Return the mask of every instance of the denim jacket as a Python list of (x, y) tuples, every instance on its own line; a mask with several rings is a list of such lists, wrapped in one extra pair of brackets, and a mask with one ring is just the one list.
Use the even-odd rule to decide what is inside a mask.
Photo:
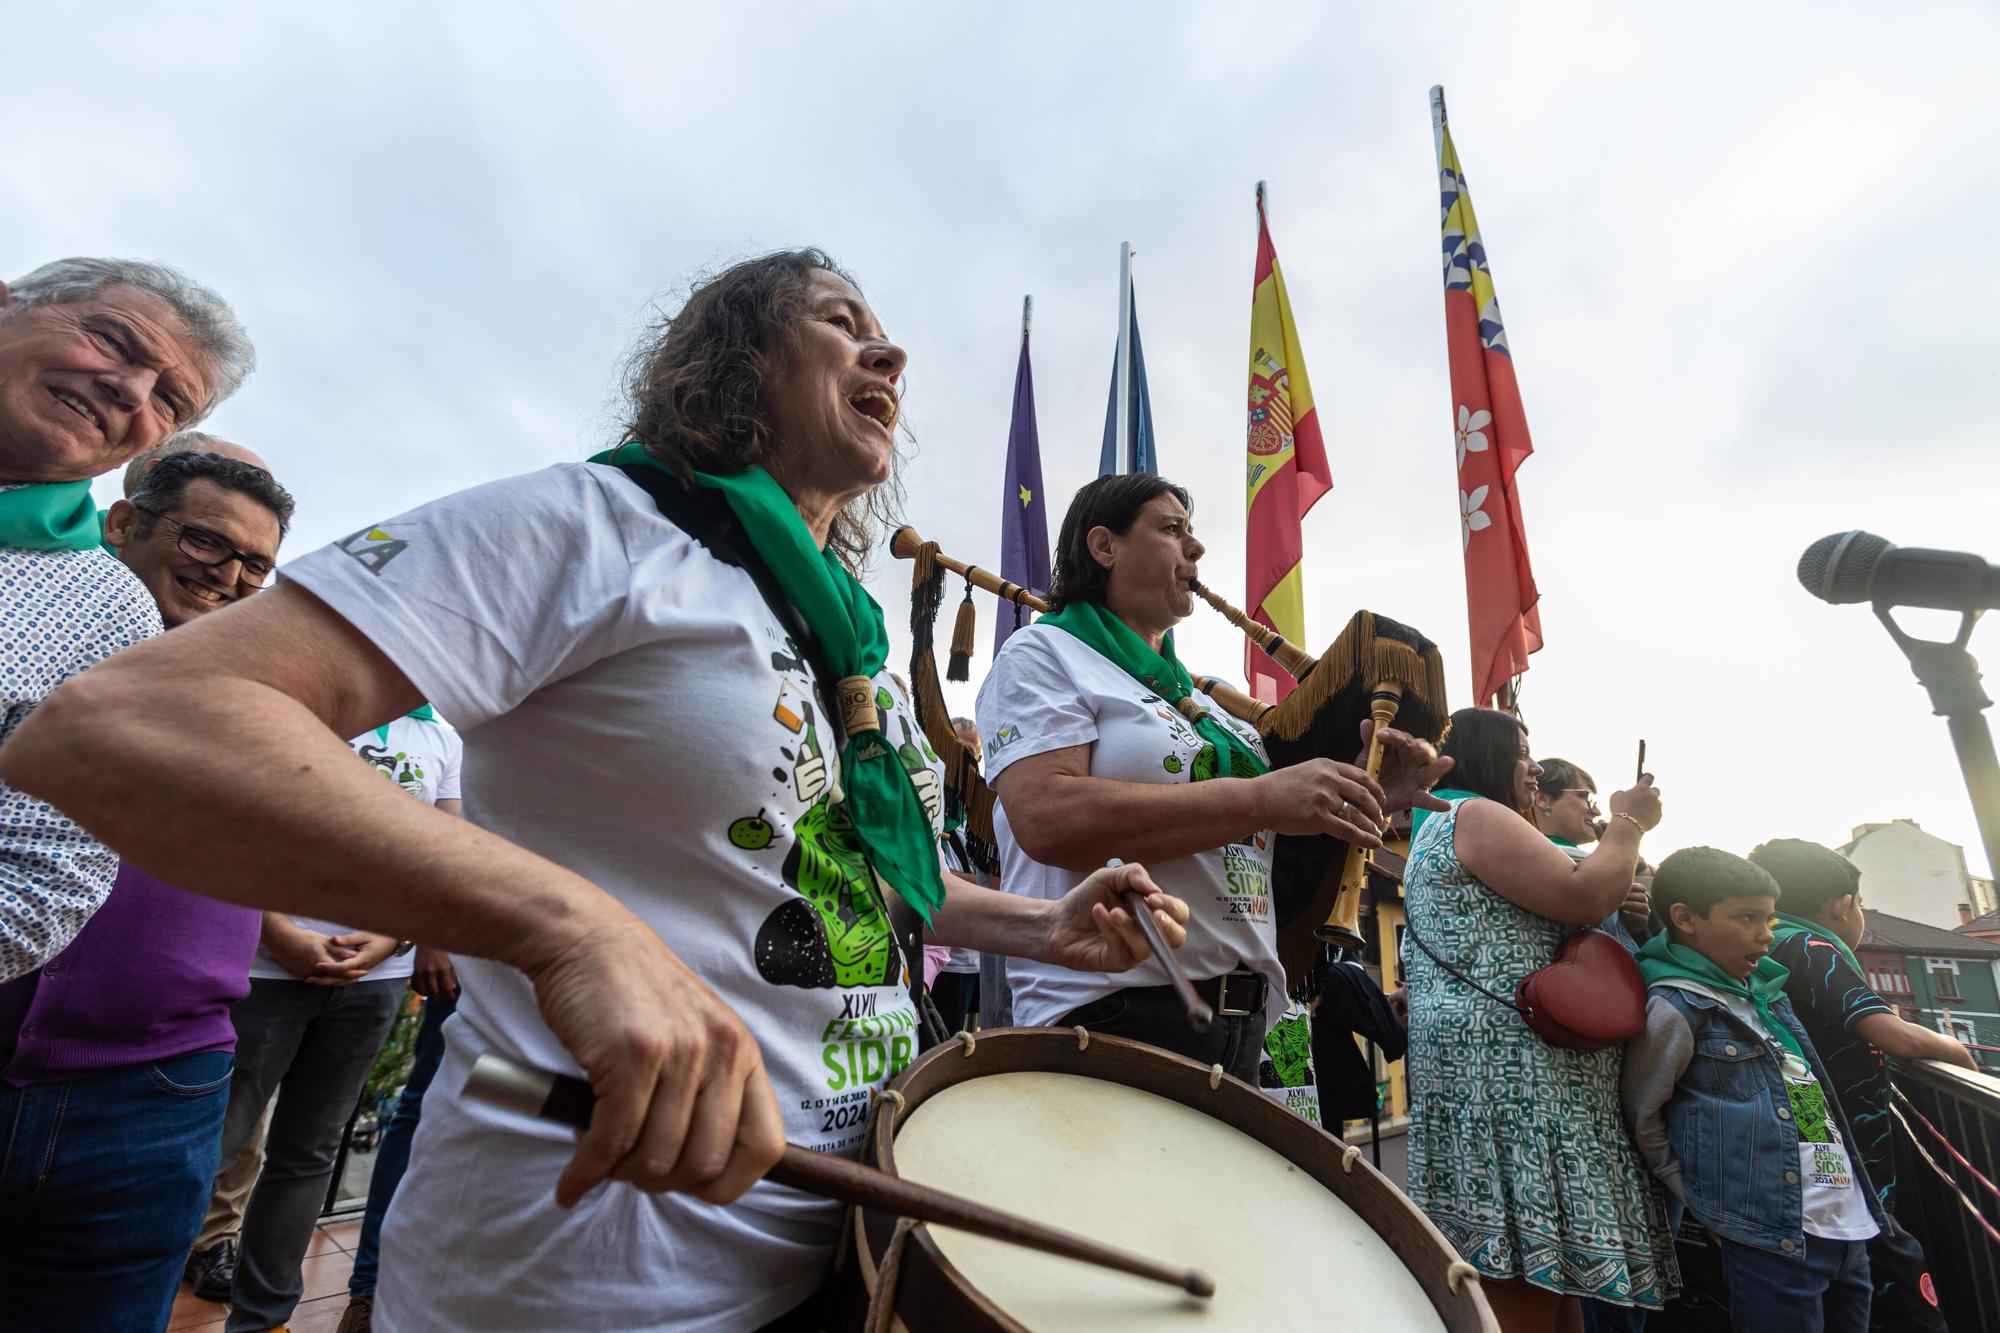
[[(1646, 1031), (1627, 1047), (1623, 1078), (1626, 1118), (1642, 1157), (1704, 1225), (1730, 1241), (1786, 1255), (1804, 1253), (1799, 1137), (1782, 1074), (1783, 1048), (1748, 1025), (1714, 995), (1694, 987), (1665, 981), (1650, 988)], [(1817, 1076), (1849, 1154), (1856, 1181), (1878, 1226), (1885, 1224), (1830, 1078), (1788, 1001), (1780, 996), (1772, 1013), (1789, 1028)]]

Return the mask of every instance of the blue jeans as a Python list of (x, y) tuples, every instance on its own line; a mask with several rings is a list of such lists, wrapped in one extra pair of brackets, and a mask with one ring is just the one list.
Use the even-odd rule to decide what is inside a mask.
[(1872, 1292), (1866, 1242), (1829, 1240), (1807, 1234), (1805, 1254), (1788, 1256), (1722, 1239), (1720, 1253), (1733, 1329), (1750, 1333), (1867, 1333)]
[(424, 1018), (415, 1044), (411, 1071), (378, 1147), (349, 1284), (350, 1298), (373, 1297), (379, 1266), (379, 1242), (383, 1219), (408, 1166), (411, 1143), (420, 1120), (423, 1096), (440, 1065), (446, 1047), (441, 1027), (455, 1009), (455, 996), (440, 995), (426, 998)]
[(189, 1247), (199, 1230), (215, 1168), (235, 1057), (230, 1051), (202, 1052), (55, 1083), (0, 1089), (0, 1320), (8, 1328), (44, 1330), (158, 1330), (166, 1328)]

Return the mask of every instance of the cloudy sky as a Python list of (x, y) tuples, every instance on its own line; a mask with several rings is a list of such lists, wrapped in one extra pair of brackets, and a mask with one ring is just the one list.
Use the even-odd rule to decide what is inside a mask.
[[(1503, 305), (1537, 451), (1520, 478), (1549, 646), (1533, 660), (1522, 702), (1537, 744), (1621, 786), (1643, 735), (1668, 804), (1649, 854), (1700, 841), (1739, 850), (1778, 834), (1841, 841), (1855, 823), (1909, 817), (1983, 855), (1943, 725), (1868, 610), (1813, 601), (1791, 573), (1807, 543), (1847, 528), (2000, 558), (2000, 281), (1986, 228), (2000, 211), (1999, 17), (1967, 5), (1404, 6), (829, 4), (504, 7), (124, 5), (88, 14), (40, 5), (9, 14), (9, 71), (0, 85), (0, 275), (72, 253), (140, 255), (180, 264), (229, 296), (258, 340), (262, 367), (210, 425), (261, 450), (300, 499), (295, 554), (464, 485), (581, 457), (617, 439), (620, 366), (645, 320), (704, 270), (768, 247), (817, 242), (854, 271), (890, 333), (910, 351), (908, 519), (964, 557), (993, 562), (1021, 296), (1035, 295), (1034, 358), (1047, 485), (1060, 498), (1094, 474), (1115, 330), (1117, 246), (1132, 242), (1163, 470), (1193, 489), (1212, 583), (1242, 592), (1242, 447), (1255, 181), (1269, 179), (1273, 217), (1337, 483), (1306, 522), (1309, 640), (1325, 641), (1362, 605), (1417, 624), (1444, 645), (1456, 700), (1469, 693), (1427, 88), (1442, 82)], [(1201, 669), (1240, 674), (1240, 646), (1204, 611), (1182, 633), (1182, 656)], [(905, 619), (907, 565), (884, 561), (872, 583), (896, 627)], [(2000, 638), (1974, 637), (2000, 681)]]

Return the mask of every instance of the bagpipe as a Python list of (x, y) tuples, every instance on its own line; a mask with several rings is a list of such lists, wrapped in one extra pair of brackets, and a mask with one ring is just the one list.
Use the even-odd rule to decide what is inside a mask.
[[(1361, 721), (1373, 718), (1377, 730), (1392, 725), (1435, 744), (1442, 741), (1449, 717), (1441, 656), (1435, 644), (1409, 625), (1366, 610), (1357, 612), (1323, 655), (1316, 657), (1249, 617), (1198, 581), (1192, 590), (1298, 682), (1281, 703), (1268, 704), (1209, 676), (1193, 675), (1194, 683), (1221, 709), (1256, 728), (1275, 768), (1324, 757), (1347, 762), (1356, 751)], [(1049, 609), (1042, 595), (950, 556), (906, 526), (892, 536), (891, 554), (913, 561), (911, 685), (921, 724), (947, 769), (947, 819), (963, 819), (967, 845), (982, 868), (997, 872), (992, 792), (956, 735), (942, 693), (932, 640), (948, 572), (966, 582), (954, 632), (948, 679), (967, 680), (975, 633), (971, 591), (977, 587), (1014, 606), (1016, 617)], [(1303, 983), (1319, 958), (1322, 942), (1360, 949), (1359, 908), (1371, 861), (1370, 850), (1324, 835), (1278, 835), (1273, 861), (1273, 901), (1279, 956), (1291, 988)], [(1370, 776), (1378, 776), (1383, 759), (1381, 743), (1372, 741), (1364, 761)]]

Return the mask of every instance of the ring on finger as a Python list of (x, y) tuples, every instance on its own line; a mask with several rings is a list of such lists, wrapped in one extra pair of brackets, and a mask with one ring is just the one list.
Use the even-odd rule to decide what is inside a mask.
[(1336, 820), (1344, 819), (1351, 804), (1348, 800), (1344, 799), (1336, 812)]

